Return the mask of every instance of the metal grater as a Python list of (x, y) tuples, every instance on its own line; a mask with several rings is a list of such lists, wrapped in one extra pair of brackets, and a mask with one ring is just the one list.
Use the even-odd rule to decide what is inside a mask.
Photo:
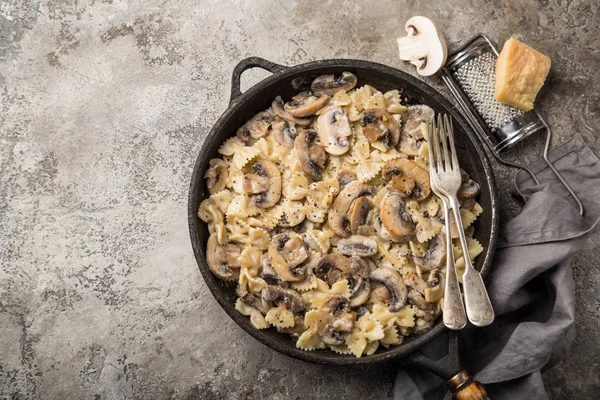
[(505, 165), (522, 169), (528, 172), (536, 183), (540, 183), (531, 170), (524, 166), (504, 159), (500, 154), (504, 150), (512, 147), (535, 132), (546, 129), (547, 137), (544, 152), (545, 161), (575, 200), (580, 208), (580, 214), (583, 215), (583, 207), (580, 201), (549, 159), (548, 155), (552, 134), (550, 129), (539, 113), (535, 110), (526, 112), (496, 101), (494, 96), (495, 86), (495, 70), (498, 52), (493, 43), (483, 34), (478, 34), (455, 52), (449, 56), (444, 67), (441, 71), (442, 78), (456, 99), (463, 111), (469, 123), (481, 139), (488, 147), (498, 161)]

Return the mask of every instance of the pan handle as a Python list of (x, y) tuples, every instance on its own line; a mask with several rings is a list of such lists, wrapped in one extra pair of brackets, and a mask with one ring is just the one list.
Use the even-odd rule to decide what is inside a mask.
[(487, 392), (481, 383), (473, 379), (467, 371), (462, 370), (448, 380), (446, 383), (453, 396), (453, 399), (460, 400), (491, 400)]
[(230, 101), (230, 105), (237, 101), (241, 94), (241, 77), (244, 71), (257, 67), (272, 73), (277, 73), (286, 70), (288, 67), (280, 65), (259, 57), (249, 57), (240, 61), (235, 67), (232, 74), (232, 79)]

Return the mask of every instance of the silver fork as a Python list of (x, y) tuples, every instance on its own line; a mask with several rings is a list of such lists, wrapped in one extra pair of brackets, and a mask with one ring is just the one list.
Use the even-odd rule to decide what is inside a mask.
[[(455, 263), (453, 253), (451, 226), (447, 223), (445, 224), (446, 238), (446, 279), (444, 295), (443, 312), (443, 321), (446, 327), (453, 330), (459, 330), (465, 327), (467, 323), (467, 319), (455, 267)], [(446, 197), (438, 187), (435, 180), (431, 178), (431, 189), (441, 200), (443, 204), (444, 220), (449, 222), (449, 203)], [(427, 125), (427, 130), (426, 130), (430, 163), (430, 169), (433, 169), (435, 159), (433, 151), (433, 147), (431, 138), (434, 131), (434, 122), (432, 119)]]
[[(482, 278), (479, 272), (473, 267), (469, 254), (467, 241), (464, 233), (457, 195), (462, 180), (455, 147), (452, 120), (445, 114), (443, 118), (438, 114), (437, 127), (434, 119), (429, 142), (430, 153), (430, 171), (432, 186), (436, 187), (446, 199), (453, 212), (454, 218), (456, 223), (466, 268), (463, 277), (463, 289), (467, 315), (470, 322), (476, 326), (486, 326), (492, 323), (494, 319), (494, 311)], [(450, 225), (450, 220), (446, 214), (446, 225)]]

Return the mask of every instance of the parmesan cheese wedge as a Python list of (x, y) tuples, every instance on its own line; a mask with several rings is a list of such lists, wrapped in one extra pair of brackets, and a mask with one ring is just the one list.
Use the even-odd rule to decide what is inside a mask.
[(551, 64), (550, 58), (514, 38), (511, 37), (505, 44), (497, 60), (496, 69), (496, 73), (495, 96), (496, 100), (520, 109), (526, 111), (533, 109), (535, 99), (545, 80), (549, 72)]

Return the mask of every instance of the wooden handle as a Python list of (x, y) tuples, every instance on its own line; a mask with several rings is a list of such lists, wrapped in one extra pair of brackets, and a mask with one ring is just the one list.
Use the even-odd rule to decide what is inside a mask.
[(453, 399), (460, 400), (490, 400), (486, 390), (480, 382), (473, 380), (469, 373), (463, 370), (447, 381), (447, 385), (453, 395)]

